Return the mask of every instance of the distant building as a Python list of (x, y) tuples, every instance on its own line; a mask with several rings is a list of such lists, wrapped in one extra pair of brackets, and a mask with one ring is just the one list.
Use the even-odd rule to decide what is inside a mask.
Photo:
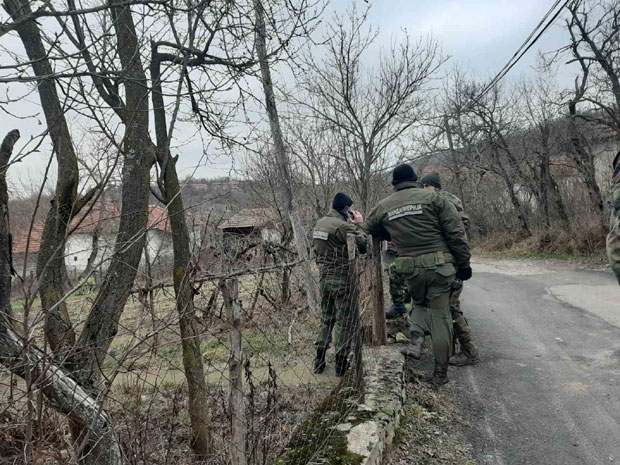
[(276, 228), (276, 222), (274, 216), (274, 212), (268, 209), (258, 208), (254, 209), (244, 209), (240, 211), (220, 224), (217, 228), (222, 231), (224, 244), (241, 240), (260, 240), (263, 242), (281, 243), (281, 234)]
[[(89, 259), (101, 270), (107, 269), (114, 250), (121, 214), (121, 209), (117, 202), (106, 202), (103, 206), (95, 205), (90, 209), (86, 208), (84, 212), (73, 219), (69, 227), (69, 236), (65, 245), (65, 265), (70, 278), (74, 278), (88, 268)], [(166, 209), (157, 206), (149, 207), (148, 227), (146, 233), (146, 245), (140, 265), (143, 270), (146, 266), (146, 258), (153, 268), (159, 267), (169, 264), (173, 259), (172, 236)], [(41, 244), (41, 238), (44, 222), (34, 223), (30, 236), (26, 230), (13, 234), (13, 260), (14, 266), (18, 273), (22, 273), (27, 250), (28, 259), (25, 277), (29, 278), (34, 276), (36, 269), (36, 264)], [(96, 256), (92, 255), (96, 248)]]

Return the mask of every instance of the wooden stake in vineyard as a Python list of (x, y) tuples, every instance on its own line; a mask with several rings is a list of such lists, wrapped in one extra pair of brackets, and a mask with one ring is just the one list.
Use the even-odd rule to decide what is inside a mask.
[(243, 383), (243, 360), (242, 337), (243, 311), (238, 301), (238, 279), (224, 279), (221, 284), (221, 288), (230, 326), (229, 384), (230, 385), (229, 408), (231, 423), (230, 458), (232, 465), (246, 465), (246, 422)]

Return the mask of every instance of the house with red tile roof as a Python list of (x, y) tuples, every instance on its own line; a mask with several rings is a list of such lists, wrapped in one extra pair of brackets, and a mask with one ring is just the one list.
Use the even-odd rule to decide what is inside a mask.
[[(69, 234), (65, 247), (65, 264), (70, 278), (75, 277), (87, 269), (89, 260), (100, 269), (106, 270), (113, 252), (121, 216), (120, 204), (111, 201), (88, 207), (73, 219), (69, 228)], [(159, 206), (150, 206), (149, 211), (148, 227), (146, 231), (146, 245), (140, 267), (145, 268), (147, 259), (151, 267), (163, 266), (172, 262), (173, 254), (171, 229), (166, 209)], [(44, 223), (41, 221), (33, 224), (31, 231), (13, 231), (13, 266), (21, 276), (24, 272), (25, 263), (25, 277), (34, 277)]]

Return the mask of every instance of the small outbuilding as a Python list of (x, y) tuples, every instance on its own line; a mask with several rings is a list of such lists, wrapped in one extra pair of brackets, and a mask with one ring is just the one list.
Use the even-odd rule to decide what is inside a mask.
[(242, 240), (248, 241), (253, 240), (259, 240), (263, 242), (281, 243), (281, 234), (276, 228), (275, 214), (272, 210), (261, 208), (255, 208), (253, 209), (244, 209), (240, 211), (221, 223), (218, 228), (222, 233), (224, 243), (235, 242)]

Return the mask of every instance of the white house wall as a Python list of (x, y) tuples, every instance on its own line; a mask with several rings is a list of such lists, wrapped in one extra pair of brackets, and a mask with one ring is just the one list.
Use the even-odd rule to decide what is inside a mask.
[[(149, 230), (147, 233), (147, 248), (150, 260), (153, 266), (162, 266), (171, 263), (173, 259), (173, 251), (172, 238), (171, 234), (163, 232), (159, 230)], [(141, 266), (145, 263), (141, 262)]]
[[(92, 236), (88, 234), (73, 234), (68, 239), (65, 248), (65, 264), (70, 277), (80, 273), (86, 269), (89, 258), (92, 252)], [(97, 258), (95, 263), (98, 264), (111, 256), (114, 246), (115, 237), (112, 235), (104, 235), (99, 237)], [(109, 262), (105, 262), (101, 267), (106, 270)]]
[[(89, 234), (72, 234), (67, 241), (65, 251), (65, 264), (70, 277), (80, 273), (86, 269), (89, 258), (92, 252), (92, 236)], [(147, 243), (147, 248), (151, 262), (154, 267), (160, 266), (164, 266), (172, 262), (173, 255), (172, 240), (171, 234), (156, 230), (149, 230), (146, 235)], [(101, 264), (99, 269), (106, 270), (109, 265), (114, 249), (115, 239), (115, 235), (104, 235), (99, 237), (98, 252), (96, 262), (97, 265)], [(144, 268), (145, 261), (143, 253), (140, 265), (140, 269)]]

